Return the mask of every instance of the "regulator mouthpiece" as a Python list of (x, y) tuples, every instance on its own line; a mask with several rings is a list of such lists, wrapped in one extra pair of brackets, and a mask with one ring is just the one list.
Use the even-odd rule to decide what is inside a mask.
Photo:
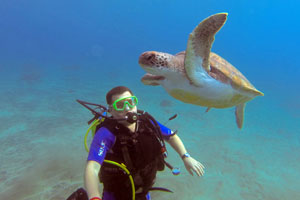
[(136, 122), (138, 118), (138, 117), (137, 113), (129, 112), (126, 114), (126, 120), (128, 123), (132, 123), (131, 124)]

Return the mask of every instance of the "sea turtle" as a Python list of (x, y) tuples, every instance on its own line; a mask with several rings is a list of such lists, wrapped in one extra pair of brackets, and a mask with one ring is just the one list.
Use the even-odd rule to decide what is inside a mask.
[(208, 107), (207, 111), (211, 108), (226, 108), (236, 106), (235, 112), (237, 125), (241, 129), (243, 125), (245, 103), (257, 96), (263, 96), (264, 94), (256, 89), (242, 74), (242, 73), (221, 57), (210, 51), (216, 34), (224, 24), (227, 18), (228, 13), (218, 13), (203, 20), (193, 31), (189, 36), (186, 51), (180, 52), (175, 55), (153, 51), (148, 51), (141, 54), (139, 58), (139, 64), (147, 73), (142, 77), (141, 81), (146, 85), (160, 85), (173, 97), (185, 103)]

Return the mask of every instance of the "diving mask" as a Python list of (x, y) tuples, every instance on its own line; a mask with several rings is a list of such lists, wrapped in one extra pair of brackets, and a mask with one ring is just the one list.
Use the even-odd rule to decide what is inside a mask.
[(118, 99), (112, 104), (113, 108), (117, 111), (124, 111), (126, 107), (127, 104), (129, 106), (129, 108), (133, 108), (134, 107), (138, 104), (138, 100), (136, 96), (129, 96), (131, 97), (126, 97)]

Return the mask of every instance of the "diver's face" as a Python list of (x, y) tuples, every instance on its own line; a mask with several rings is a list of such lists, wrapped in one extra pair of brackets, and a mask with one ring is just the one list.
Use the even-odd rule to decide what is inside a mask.
[[(131, 112), (136, 113), (137, 111), (137, 107), (135, 106), (132, 108), (130, 108), (126, 103), (125, 105), (125, 109), (121, 111), (119, 111), (115, 110), (113, 106), (111, 104), (109, 107), (109, 111), (114, 118), (124, 118), (128, 112)], [(117, 94), (112, 96), (112, 102), (114, 102), (119, 99), (129, 97), (130, 97), (133, 95), (129, 92), (127, 91), (121, 94)]]

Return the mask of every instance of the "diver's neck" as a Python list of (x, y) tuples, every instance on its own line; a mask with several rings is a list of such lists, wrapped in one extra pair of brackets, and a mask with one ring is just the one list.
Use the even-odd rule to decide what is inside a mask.
[(136, 127), (137, 123), (135, 121), (134, 123), (125, 125), (131, 132), (135, 132)]

